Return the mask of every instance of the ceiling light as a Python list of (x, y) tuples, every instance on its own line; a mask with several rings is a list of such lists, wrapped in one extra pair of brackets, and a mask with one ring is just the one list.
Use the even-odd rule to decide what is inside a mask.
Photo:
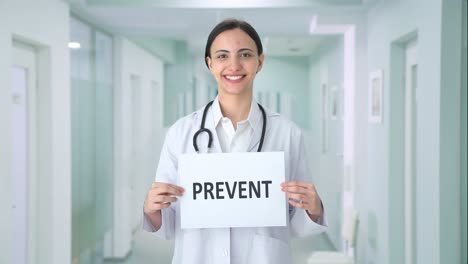
[(310, 25), (310, 31), (311, 33), (315, 33), (315, 32), (317, 29), (317, 17), (318, 16), (314, 15), (311, 20)]
[(68, 45), (69, 48), (72, 49), (80, 49), (81, 46), (79, 42), (69, 42)]

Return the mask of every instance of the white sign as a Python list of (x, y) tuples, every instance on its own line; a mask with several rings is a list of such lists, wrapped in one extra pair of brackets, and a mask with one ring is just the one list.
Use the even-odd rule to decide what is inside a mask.
[(180, 199), (181, 228), (213, 228), (238, 227), (286, 226), (287, 205), (285, 193), (281, 191), (280, 183), (285, 182), (284, 152), (262, 152), (260, 153), (226, 153), (190, 154), (179, 156), (179, 172), (178, 185), (185, 189), (184, 195)]

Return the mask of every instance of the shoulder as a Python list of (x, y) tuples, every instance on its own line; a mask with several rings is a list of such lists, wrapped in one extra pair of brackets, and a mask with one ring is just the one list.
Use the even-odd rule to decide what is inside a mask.
[(198, 110), (186, 116), (185, 116), (178, 119), (174, 124), (169, 127), (168, 132), (167, 131), (168, 136), (175, 136), (175, 135), (179, 136), (183, 134), (190, 133), (191, 130), (195, 127), (197, 127), (198, 120), (203, 110)]
[(275, 129), (276, 130), (286, 131), (293, 136), (300, 136), (302, 135), (302, 131), (300, 127), (295, 123), (284, 115), (266, 110), (266, 113), (268, 117), (268, 121), (270, 121), (271, 128)]

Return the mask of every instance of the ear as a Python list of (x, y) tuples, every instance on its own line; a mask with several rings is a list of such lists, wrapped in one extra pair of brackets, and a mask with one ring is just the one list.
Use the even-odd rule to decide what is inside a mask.
[(207, 56), (205, 59), (207, 64), (210, 71), (211, 73), (212, 67), (212, 59), (211, 58)]
[(258, 58), (258, 64), (256, 73), (260, 72), (263, 66), (264, 58), (264, 54), (262, 53)]

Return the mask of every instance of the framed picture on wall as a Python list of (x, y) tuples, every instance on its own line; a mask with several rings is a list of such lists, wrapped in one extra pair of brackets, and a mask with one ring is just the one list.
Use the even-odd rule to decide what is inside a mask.
[(369, 123), (382, 123), (383, 109), (383, 71), (380, 69), (370, 73), (369, 78), (369, 82), (368, 105), (368, 117)]

